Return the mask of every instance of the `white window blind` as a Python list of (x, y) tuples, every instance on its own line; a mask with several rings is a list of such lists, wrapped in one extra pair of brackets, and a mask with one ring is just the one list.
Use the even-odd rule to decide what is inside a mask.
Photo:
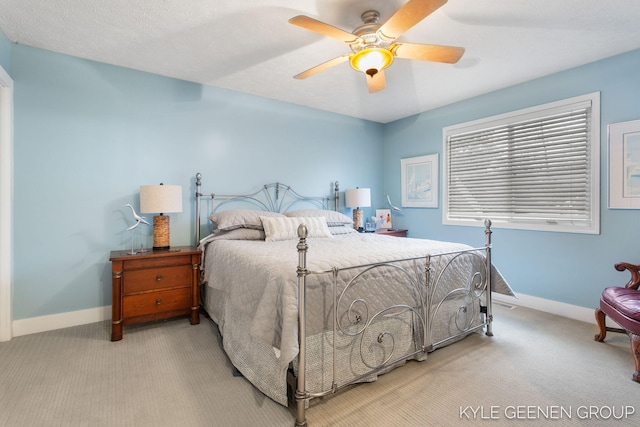
[(470, 123), (444, 128), (445, 172), (443, 222), (449, 224), (480, 225), (487, 217), (498, 227), (595, 233), (599, 231), (599, 93), (575, 98)]

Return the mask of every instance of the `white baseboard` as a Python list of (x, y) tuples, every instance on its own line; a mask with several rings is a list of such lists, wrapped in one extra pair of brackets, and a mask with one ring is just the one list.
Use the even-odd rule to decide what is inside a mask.
[(96, 308), (43, 316), (12, 321), (13, 336), (19, 336), (59, 329), (86, 324), (98, 322), (111, 319), (112, 313), (110, 305)]
[(592, 308), (587, 308), (528, 295), (516, 293), (516, 298), (500, 294), (493, 293), (493, 300), (497, 302), (501, 302), (516, 306), (520, 306), (565, 317), (572, 319), (589, 323), (595, 324), (595, 318), (594, 311), (596, 307)]
[[(13, 321), (13, 336), (25, 335), (97, 322), (111, 319), (111, 305), (96, 308), (24, 319)], [(569, 304), (522, 294), (516, 294), (516, 298), (494, 293), (492, 297), (494, 301), (533, 309), (558, 315), (580, 321), (595, 324), (594, 309), (586, 308)]]

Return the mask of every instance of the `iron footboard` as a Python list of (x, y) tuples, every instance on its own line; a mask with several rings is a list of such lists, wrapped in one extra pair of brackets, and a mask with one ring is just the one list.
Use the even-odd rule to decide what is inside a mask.
[[(307, 228), (302, 224), (299, 229), (297, 281), (298, 291), (298, 329), (299, 351), (297, 362), (295, 399), (296, 405), (296, 426), (306, 426), (306, 408), (309, 400), (333, 393), (351, 384), (365, 380), (410, 359), (423, 359), (427, 353), (483, 328), (486, 335), (492, 336), (491, 281), (491, 220), (485, 220), (485, 247), (450, 252), (322, 271), (310, 271), (307, 267)], [(307, 378), (309, 357), (318, 355), (330, 368), (324, 378), (310, 385)], [(320, 287), (325, 299), (321, 304), (329, 309), (322, 316), (323, 331), (317, 331), (318, 318), (313, 318), (318, 300), (307, 301), (310, 291), (315, 296)], [(377, 293), (368, 285), (374, 279), (384, 284)], [(307, 279), (314, 275), (314, 285), (310, 288)], [(314, 325), (309, 331), (309, 324)]]

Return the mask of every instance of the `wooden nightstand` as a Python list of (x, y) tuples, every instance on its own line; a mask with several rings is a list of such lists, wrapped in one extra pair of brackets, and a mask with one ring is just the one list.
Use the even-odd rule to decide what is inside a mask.
[(111, 251), (110, 258), (112, 265), (112, 328), (111, 341), (122, 340), (123, 325), (133, 324), (181, 316), (189, 316), (191, 324), (199, 324), (199, 268), (201, 252), (194, 247), (173, 247), (168, 250), (149, 250), (149, 252), (130, 255), (128, 250)]
[(390, 229), (386, 230), (377, 230), (376, 232), (377, 234), (381, 234), (399, 237), (407, 237), (407, 234), (408, 230), (404, 229)]

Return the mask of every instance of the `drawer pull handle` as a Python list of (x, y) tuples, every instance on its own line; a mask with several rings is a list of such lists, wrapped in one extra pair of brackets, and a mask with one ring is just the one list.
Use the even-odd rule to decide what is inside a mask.
[(156, 305), (160, 305), (162, 302), (162, 300), (160, 299), (156, 299)]
[(161, 281), (163, 278), (163, 276), (161, 275), (157, 275), (156, 278), (157, 281)]

